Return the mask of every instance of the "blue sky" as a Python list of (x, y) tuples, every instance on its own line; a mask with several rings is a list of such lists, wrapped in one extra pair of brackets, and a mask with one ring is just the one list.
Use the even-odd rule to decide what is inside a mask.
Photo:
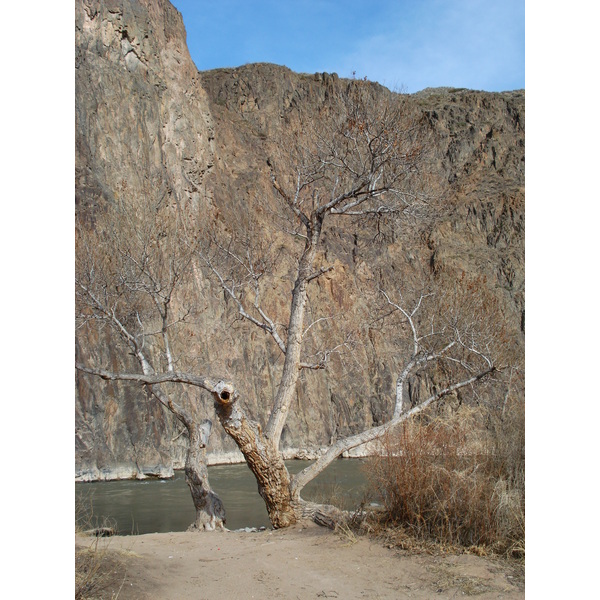
[(365, 76), (390, 88), (413, 93), (426, 87), (449, 86), (494, 91), (525, 88), (525, 0), (202, 0), (171, 0), (183, 16), (190, 53), (199, 70), (223, 67), (233, 67), (252, 62), (270, 62), (287, 66), (297, 72), (337, 72), (341, 77)]

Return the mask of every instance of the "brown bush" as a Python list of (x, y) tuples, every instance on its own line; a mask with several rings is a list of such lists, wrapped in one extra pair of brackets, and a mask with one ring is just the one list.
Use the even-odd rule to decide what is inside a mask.
[(515, 402), (503, 415), (494, 415), (483, 409), (462, 407), (450, 417), (413, 420), (405, 423), (399, 431), (385, 439), (382, 454), (369, 460), (368, 475), (384, 505), (379, 522), (401, 528), (412, 537), (422, 541), (481, 548), (517, 556), (524, 556), (524, 416), (521, 403)]

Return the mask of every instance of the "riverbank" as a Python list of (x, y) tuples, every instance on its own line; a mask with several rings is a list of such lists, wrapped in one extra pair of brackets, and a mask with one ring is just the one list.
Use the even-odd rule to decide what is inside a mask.
[[(185, 531), (195, 518), (195, 511), (183, 471), (177, 471), (172, 479), (127, 480), (77, 483), (75, 487), (77, 521), (80, 528), (85, 529), (109, 525), (121, 535)], [(263, 499), (258, 495), (256, 479), (245, 463), (229, 465), (217, 465), (209, 467), (209, 476), (212, 487), (222, 500), (226, 510), (228, 528), (232, 530), (247, 527), (271, 526)], [(304, 498), (322, 502), (329, 502), (350, 510), (357, 509), (365, 498), (368, 482), (362, 460), (344, 460), (335, 461), (304, 489)], [(296, 473), (309, 465), (311, 461), (293, 460), (285, 462), (291, 474)], [(374, 502), (376, 497), (368, 498)]]
[[(75, 477), (75, 483), (85, 483), (101, 481), (163, 479), (173, 478), (175, 471), (184, 469), (184, 461), (180, 463), (149, 465), (143, 466), (128, 464), (102, 468), (94, 467), (76, 468)], [(245, 463), (245, 459), (241, 451), (236, 451), (207, 453), (207, 466), (216, 466), (231, 465)], [(327, 447), (319, 448), (289, 448), (282, 450), (284, 460), (315, 460), (327, 451)], [(365, 458), (376, 454), (379, 448), (373, 443), (368, 443), (343, 453), (340, 458)]]
[(383, 599), (411, 598), (421, 600), (432, 598), (452, 598), (476, 594), (480, 600), (502, 599), (515, 600), (524, 598), (523, 582), (506, 562), (470, 555), (409, 555), (375, 540), (336, 533), (310, 523), (302, 523), (288, 529), (253, 533), (230, 532), (200, 533), (181, 532), (97, 539), (76, 535), (76, 546), (82, 553), (96, 544), (108, 577), (104, 580), (106, 595), (117, 594), (120, 600), (210, 600), (226, 597), (232, 600), (260, 598), (265, 600), (335, 598), (350, 600), (372, 597)]

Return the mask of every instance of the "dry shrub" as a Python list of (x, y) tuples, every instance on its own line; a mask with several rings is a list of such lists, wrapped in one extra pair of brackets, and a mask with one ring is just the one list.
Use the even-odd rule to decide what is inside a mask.
[(75, 596), (76, 600), (83, 600), (95, 597), (105, 587), (106, 579), (104, 564), (105, 560), (105, 552), (98, 549), (98, 541), (97, 537), (90, 546), (85, 548), (76, 546), (75, 559)]
[(101, 543), (99, 538), (94, 538), (92, 542), (86, 546), (76, 545), (75, 560), (75, 600), (117, 600), (125, 581), (126, 571), (126, 554), (122, 551), (113, 551), (105, 544)]
[(400, 527), (411, 537), (421, 541), (470, 548), (479, 552), (507, 553), (512, 556), (524, 556), (524, 416), (521, 405), (516, 402), (503, 415), (493, 415), (484, 409), (462, 407), (451, 416), (413, 420), (404, 423), (401, 429), (384, 441), (382, 454), (371, 459), (368, 466), (368, 475), (383, 503), (384, 509), (380, 516), (380, 523)]
[(76, 530), (77, 538), (75, 552), (75, 600), (90, 600), (104, 598), (117, 599), (124, 580), (125, 566), (118, 553), (110, 552), (106, 544), (101, 544), (100, 539), (104, 530), (114, 530), (113, 524), (107, 520), (102, 520), (100, 525), (98, 519), (94, 517), (92, 504), (89, 496), (82, 496), (76, 500)]

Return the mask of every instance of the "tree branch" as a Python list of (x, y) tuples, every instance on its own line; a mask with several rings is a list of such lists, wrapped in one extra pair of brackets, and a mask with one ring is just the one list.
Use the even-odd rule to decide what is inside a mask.
[(407, 412), (397, 415), (385, 424), (348, 437), (335, 443), (317, 460), (299, 473), (292, 477), (290, 485), (293, 497), (298, 498), (303, 487), (320, 473), (332, 462), (344, 452), (381, 437), (393, 428), (422, 411), (434, 402), (455, 391), (478, 381), (497, 370), (494, 366), (475, 376), (447, 387), (433, 394), (423, 402)]
[[(239, 396), (232, 383), (224, 380), (206, 376), (200, 376), (188, 373), (174, 372), (145, 374), (139, 373), (122, 373), (109, 371), (104, 369), (88, 367), (80, 363), (76, 363), (76, 368), (80, 371), (100, 377), (105, 380), (116, 381), (130, 381), (145, 385), (154, 385), (164, 383), (181, 383), (201, 388), (213, 394), (220, 396), (220, 401), (226, 401), (230, 403)], [(220, 395), (225, 392), (225, 398)]]

